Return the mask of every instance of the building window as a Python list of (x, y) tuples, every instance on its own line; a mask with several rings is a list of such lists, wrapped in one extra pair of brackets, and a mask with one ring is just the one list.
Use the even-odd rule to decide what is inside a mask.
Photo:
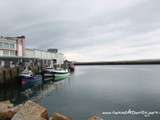
[(10, 44), (10, 48), (13, 49), (15, 49), (15, 44)]
[(3, 50), (3, 55), (5, 56), (9, 56), (9, 51), (7, 50)]
[(8, 43), (0, 42), (0, 49), (15, 49), (16, 47), (17, 46), (13, 43)]
[(3, 47), (3, 43), (1, 41), (0, 43), (0, 49), (4, 48)]
[(3, 50), (0, 50), (0, 56), (3, 56)]
[(10, 56), (16, 56), (16, 51), (10, 51)]
[(9, 43), (4, 43), (4, 48), (6, 49), (10, 48), (9, 45)]

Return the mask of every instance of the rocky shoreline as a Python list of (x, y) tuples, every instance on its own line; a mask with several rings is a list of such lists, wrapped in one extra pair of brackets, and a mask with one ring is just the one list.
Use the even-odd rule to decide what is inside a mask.
[[(23, 104), (16, 106), (15, 106), (9, 101), (2, 101), (4, 102), (0, 102), (0, 120), (73, 120), (72, 118), (59, 113), (53, 113), (53, 114), (50, 118), (48, 115), (48, 110), (44, 107), (36, 103), (31, 101), (27, 101)], [(104, 120), (96, 116), (93, 116), (88, 119), (89, 120)]]

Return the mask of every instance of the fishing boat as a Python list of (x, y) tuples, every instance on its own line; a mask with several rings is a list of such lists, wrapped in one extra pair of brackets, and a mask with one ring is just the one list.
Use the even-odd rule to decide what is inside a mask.
[(25, 70), (20, 73), (19, 78), (20, 76), (21, 85), (24, 87), (29, 87), (38, 85), (42, 84), (42, 76), (40, 75), (33, 75), (32, 71), (27, 69), (27, 67)]
[(50, 68), (46, 68), (44, 71), (44, 77), (46, 78), (50, 78), (48, 77), (55, 79), (53, 80), (64, 79), (70, 75), (69, 71), (67, 69), (63, 69), (59, 68), (59, 69)]

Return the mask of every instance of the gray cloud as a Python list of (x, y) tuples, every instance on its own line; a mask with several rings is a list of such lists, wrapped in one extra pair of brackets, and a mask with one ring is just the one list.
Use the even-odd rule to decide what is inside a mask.
[[(160, 2), (159, 0), (122, 0), (120, 3), (119, 0), (104, 0), (100, 1), (96, 0), (83, 0), (79, 1), (71, 0), (27, 0), (13, 0), (15, 1), (7, 0), (0, 0), (0, 14), (2, 15), (0, 21), (0, 31), (1, 35), (7, 36), (24, 35), (27, 37), (27, 47), (34, 47), (42, 49), (52, 48), (50, 47), (59, 48), (63, 52), (71, 59), (83, 61), (92, 60), (94, 61), (126, 59), (160, 58), (160, 55), (158, 55), (158, 47), (156, 46), (160, 44), (159, 38), (160, 36), (160, 6), (159, 8)], [(150, 52), (154, 52), (155, 53), (151, 56)]]

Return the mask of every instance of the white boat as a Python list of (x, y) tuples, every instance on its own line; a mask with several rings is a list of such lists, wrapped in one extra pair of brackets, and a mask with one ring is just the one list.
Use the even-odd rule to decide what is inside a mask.
[(65, 77), (69, 76), (69, 71), (67, 69), (63, 69), (59, 68), (59, 69), (50, 68), (46, 68), (44, 71), (44, 77), (47, 78), (45, 77), (50, 77), (55, 79), (60, 78), (65, 78)]
[(44, 70), (50, 73), (65, 74), (69, 72), (67, 69), (63, 69), (59, 68), (57, 69), (51, 68), (47, 68)]
[(27, 66), (26, 69), (19, 74), (20, 77), (32, 77), (33, 75), (32, 71), (30, 70), (28, 70)]

